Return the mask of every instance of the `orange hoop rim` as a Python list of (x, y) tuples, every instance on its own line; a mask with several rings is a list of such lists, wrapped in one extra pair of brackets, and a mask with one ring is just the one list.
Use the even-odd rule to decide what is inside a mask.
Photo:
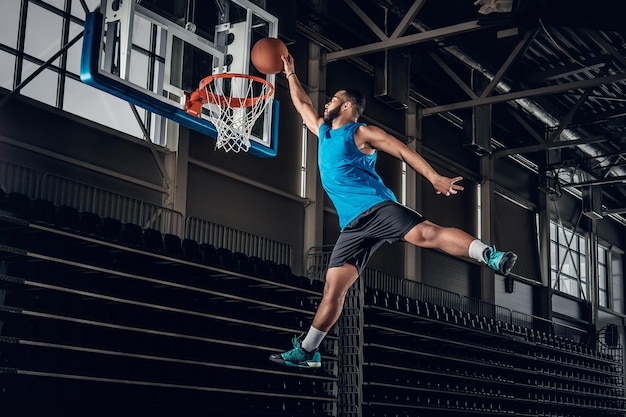
[[(274, 92), (274, 85), (265, 79), (254, 75), (237, 73), (220, 73), (207, 76), (200, 81), (198, 90), (205, 93), (201, 93), (207, 101), (222, 106), (237, 107), (252, 107), (260, 101), (266, 100), (272, 96)], [(229, 97), (224, 95), (207, 93), (206, 86), (212, 83), (216, 79), (231, 79), (233, 78), (242, 78), (251, 80), (268, 86), (269, 90), (266, 94), (254, 97), (251, 97), (243, 99)]]

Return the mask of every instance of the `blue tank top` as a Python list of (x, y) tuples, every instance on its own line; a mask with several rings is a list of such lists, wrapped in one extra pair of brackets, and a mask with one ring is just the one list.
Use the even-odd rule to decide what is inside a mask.
[(370, 155), (362, 153), (357, 147), (354, 141), (354, 135), (357, 129), (366, 124), (352, 122), (332, 131), (330, 125), (323, 123), (319, 129), (318, 163), (320, 172), (322, 186), (333, 203), (338, 214), (340, 227), (342, 231), (348, 224), (362, 213), (375, 205), (384, 201), (397, 201), (396, 197), (391, 190), (386, 187), (375, 169), (377, 157), (377, 151)]

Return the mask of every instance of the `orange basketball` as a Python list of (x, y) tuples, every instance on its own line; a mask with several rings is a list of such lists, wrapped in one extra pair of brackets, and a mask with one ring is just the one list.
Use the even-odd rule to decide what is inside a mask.
[(258, 71), (264, 74), (277, 74), (283, 70), (283, 63), (281, 56), (288, 56), (288, 50), (285, 44), (277, 38), (265, 37), (255, 43), (251, 51), (251, 59), (254, 66)]

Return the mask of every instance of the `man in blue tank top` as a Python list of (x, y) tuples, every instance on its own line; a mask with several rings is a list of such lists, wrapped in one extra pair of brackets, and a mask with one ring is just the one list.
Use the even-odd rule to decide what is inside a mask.
[(323, 117), (319, 116), (310, 99), (302, 87), (295, 72), (293, 56), (283, 57), (285, 75), (289, 84), (291, 99), (307, 128), (319, 138), (318, 162), (322, 185), (338, 212), (341, 232), (330, 257), (323, 296), (307, 335), (294, 338), (292, 350), (270, 356), (271, 361), (284, 365), (308, 368), (320, 368), (321, 356), (318, 349), (324, 337), (340, 317), (346, 292), (353, 285), (376, 249), (386, 242), (404, 241), (421, 247), (438, 249), (452, 255), (472, 258), (485, 263), (494, 270), (504, 275), (510, 272), (517, 259), (514, 253), (498, 251), (459, 229), (442, 227), (424, 219), (420, 214), (398, 203), (392, 191), (386, 187), (375, 170), (377, 151), (383, 151), (402, 161), (430, 181), (437, 193), (448, 197), (464, 189), (458, 183), (463, 177), (449, 178), (438, 174), (427, 161), (400, 141), (379, 128), (357, 122), (365, 107), (365, 99), (358, 91), (349, 89), (339, 90), (325, 106)]

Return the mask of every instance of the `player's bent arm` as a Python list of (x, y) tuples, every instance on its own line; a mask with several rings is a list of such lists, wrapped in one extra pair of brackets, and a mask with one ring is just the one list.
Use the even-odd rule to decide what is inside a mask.
[(420, 155), (405, 144), (383, 130), (375, 126), (362, 126), (357, 131), (355, 137), (361, 143), (367, 143), (371, 148), (380, 150), (400, 160), (405, 162), (415, 171), (426, 178), (433, 186), (438, 193), (442, 193), (446, 195), (454, 194), (458, 191), (463, 190), (462, 186), (454, 184), (462, 179), (462, 177), (449, 178), (438, 174), (432, 166)]
[(405, 162), (413, 169), (432, 183), (438, 174), (426, 160), (417, 153), (409, 148), (403, 143), (393, 136), (387, 133), (383, 130), (375, 126), (362, 126), (356, 132), (355, 137), (358, 141), (366, 144), (370, 147), (384, 152), (400, 160)]

